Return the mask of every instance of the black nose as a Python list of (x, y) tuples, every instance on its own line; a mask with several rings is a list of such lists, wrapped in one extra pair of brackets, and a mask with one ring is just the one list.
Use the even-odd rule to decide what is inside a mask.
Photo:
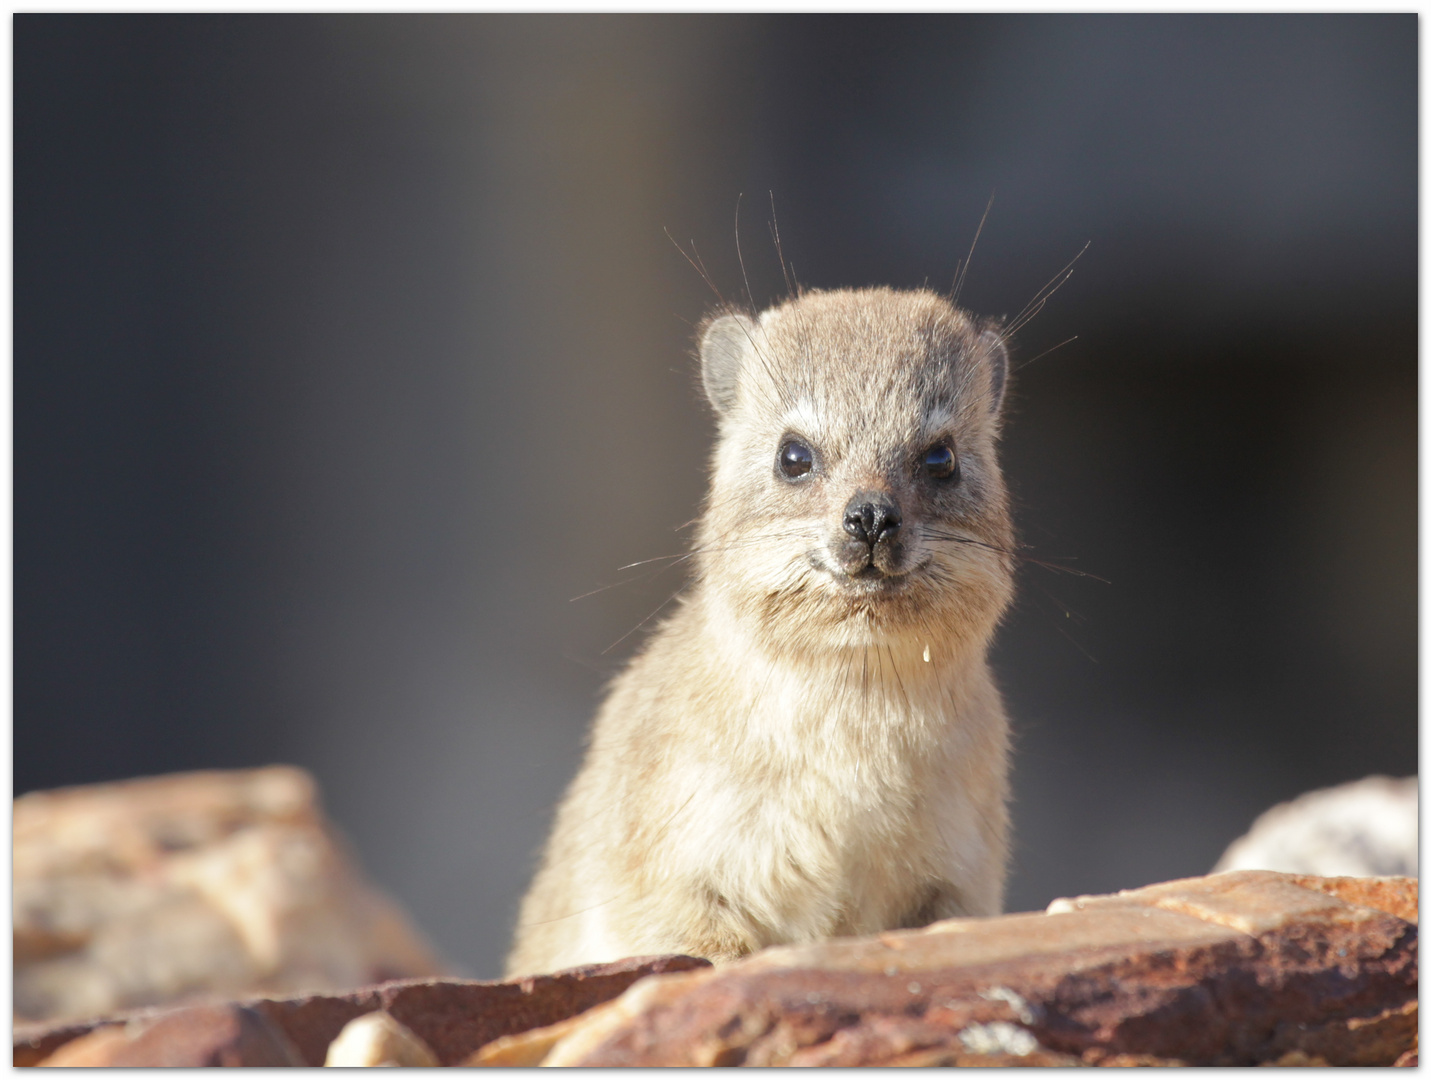
[(843, 519), (843, 527), (848, 534), (872, 547), (881, 541), (890, 540), (901, 525), (900, 513), (893, 501), (886, 495), (862, 491), (856, 493), (846, 506)]

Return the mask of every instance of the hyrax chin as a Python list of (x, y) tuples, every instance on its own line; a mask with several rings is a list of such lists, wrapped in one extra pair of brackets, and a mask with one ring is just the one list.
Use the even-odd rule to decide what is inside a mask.
[(703, 384), (719, 423), (708, 501), (695, 543), (693, 581), (684, 601), (613, 684), (593, 727), (587, 757), (561, 805), (538, 873), (522, 905), (509, 976), (643, 954), (685, 953), (724, 961), (772, 944), (922, 925), (942, 917), (999, 913), (1007, 858), (1007, 720), (986, 660), (986, 648), (1012, 594), (1012, 527), (996, 450), (1009, 363), (1000, 335), (932, 292), (877, 289), (804, 293), (753, 318), (727, 311), (705, 321), (699, 340)]

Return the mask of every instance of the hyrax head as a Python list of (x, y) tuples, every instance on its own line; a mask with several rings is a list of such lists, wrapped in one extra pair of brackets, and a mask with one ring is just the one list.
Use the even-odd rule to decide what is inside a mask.
[(996, 448), (1009, 360), (997, 328), (979, 322), (930, 291), (868, 290), (805, 293), (754, 318), (728, 311), (708, 319), (700, 333), (701, 380), (720, 423), (709, 500), (699, 543), (701, 575), (770, 646), (809, 650), (900, 643), (984, 644), (1010, 599), (1012, 532)]

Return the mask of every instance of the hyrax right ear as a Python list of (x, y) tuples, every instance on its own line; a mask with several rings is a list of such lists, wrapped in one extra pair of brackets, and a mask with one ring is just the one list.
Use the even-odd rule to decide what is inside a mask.
[(702, 382), (705, 393), (717, 413), (724, 414), (734, 405), (739, 374), (745, 350), (751, 346), (756, 324), (744, 314), (729, 312), (720, 315), (707, 322), (700, 333), (699, 348)]
[(990, 328), (982, 332), (978, 341), (978, 348), (988, 366), (989, 380), (989, 396), (988, 407), (991, 414), (997, 416), (1003, 403), (1008, 379), (1009, 364), (1008, 349), (1002, 336), (996, 329)]

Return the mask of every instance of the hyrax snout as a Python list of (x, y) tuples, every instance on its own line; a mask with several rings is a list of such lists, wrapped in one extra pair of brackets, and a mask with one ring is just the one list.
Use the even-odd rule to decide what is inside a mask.
[(899, 533), (903, 520), (898, 506), (890, 493), (863, 489), (856, 492), (845, 506), (842, 518), (842, 529), (847, 537), (837, 546), (839, 570), (849, 576), (863, 575), (876, 577), (893, 575), (901, 571), (903, 547)]

